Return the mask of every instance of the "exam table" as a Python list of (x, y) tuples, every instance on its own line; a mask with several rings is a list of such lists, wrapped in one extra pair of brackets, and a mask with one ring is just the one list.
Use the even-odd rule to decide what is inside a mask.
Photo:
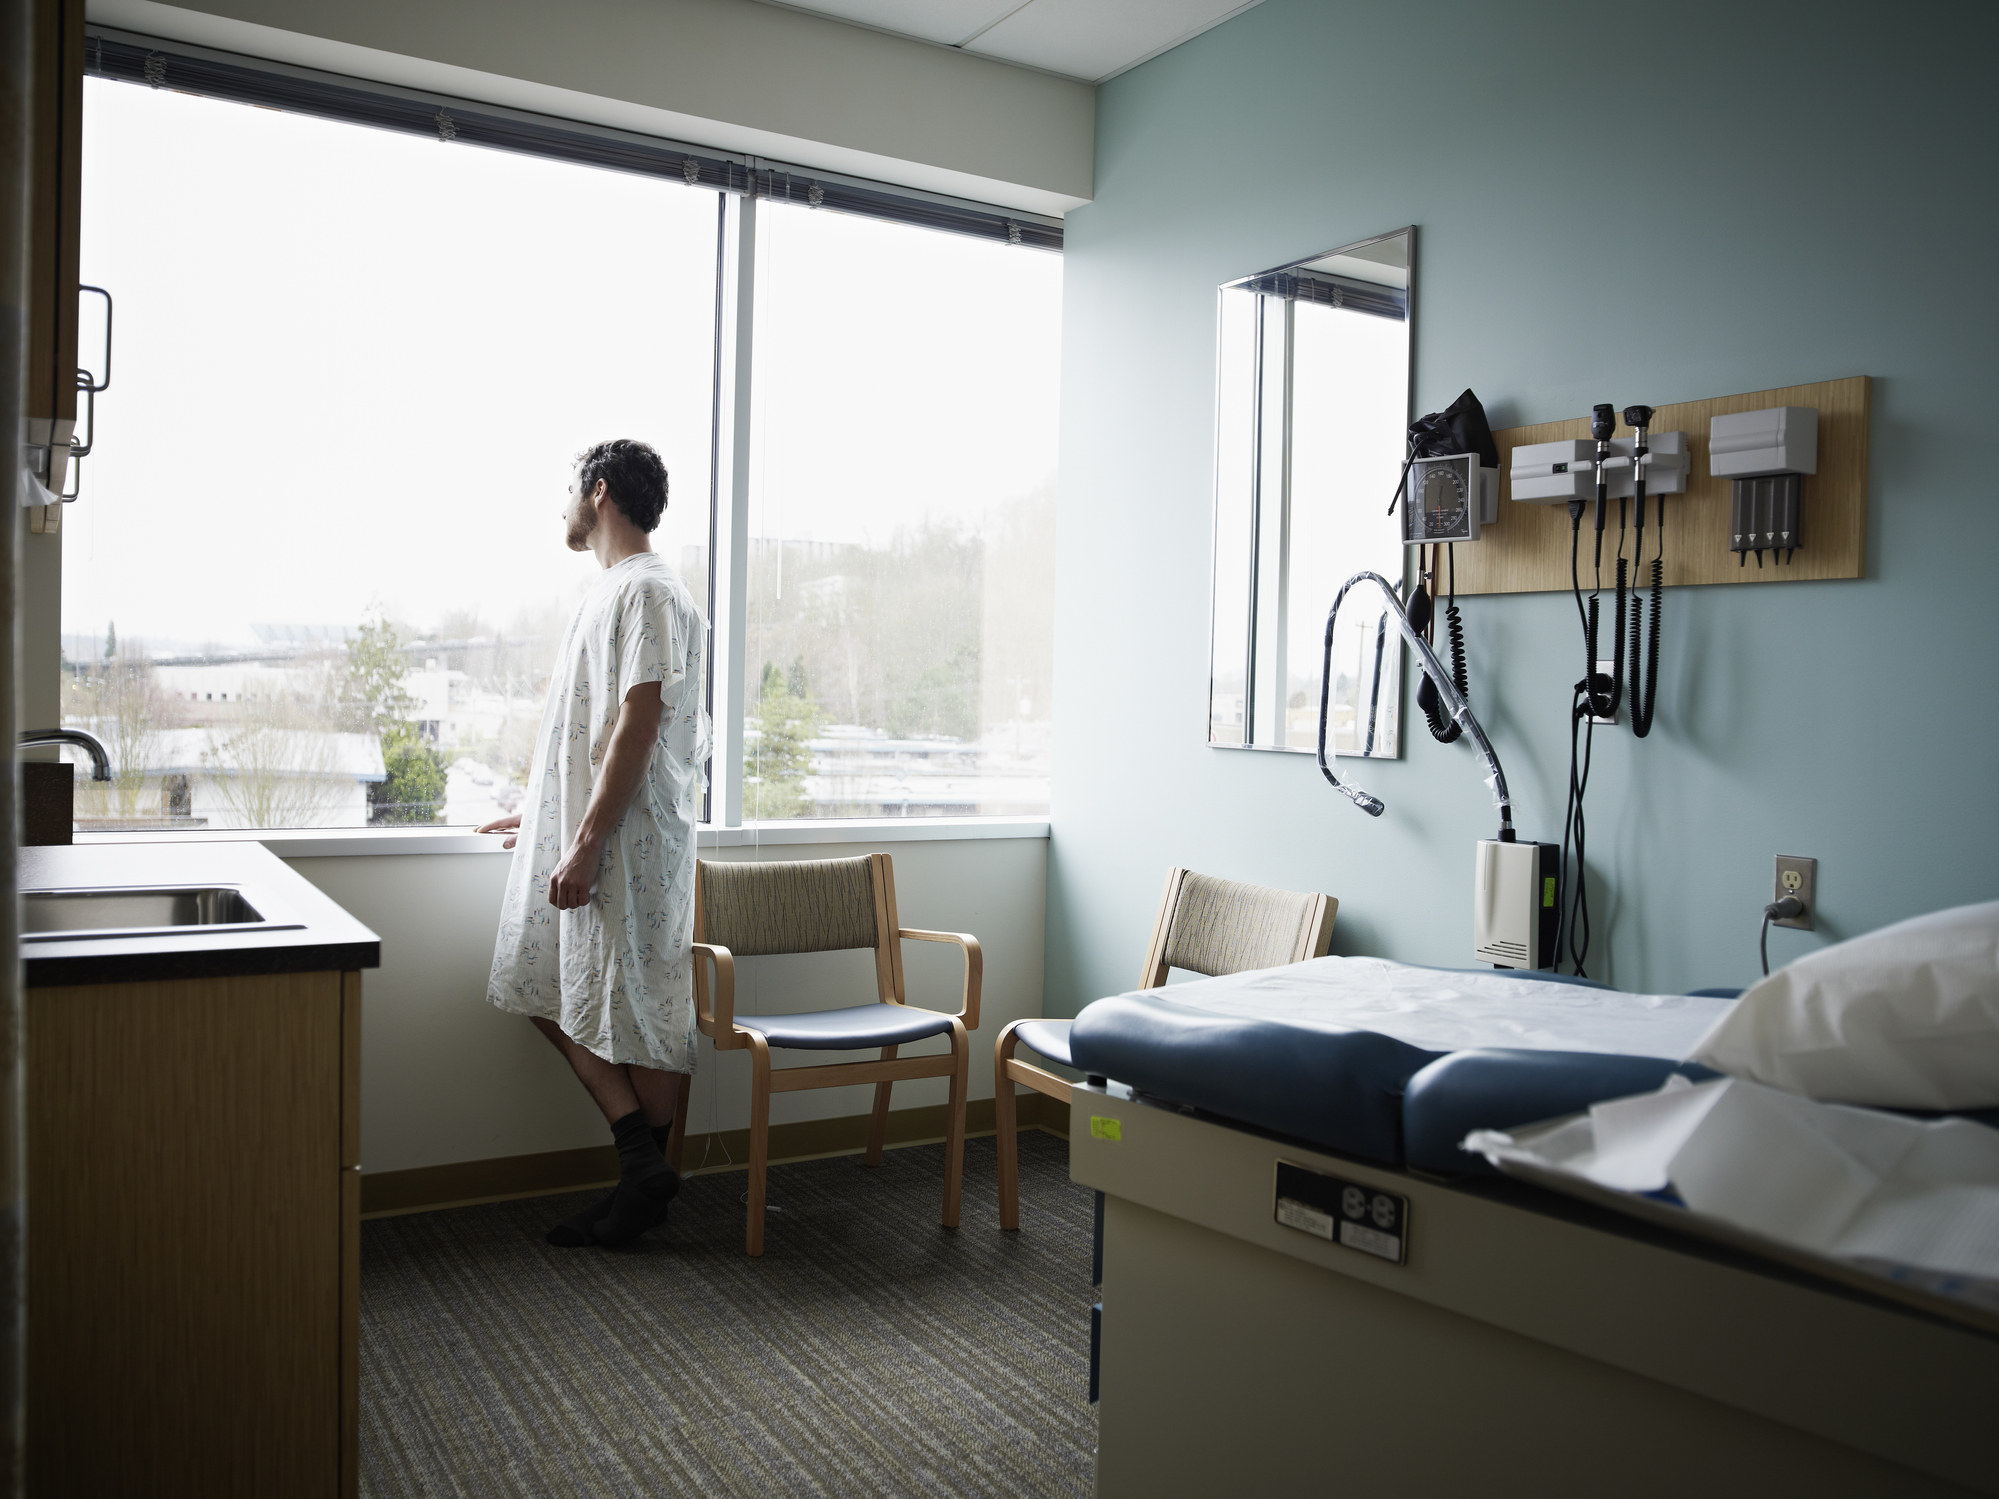
[[(1900, 1495), (1999, 1494), (1999, 1430), (1989, 1406), (1999, 1382), (1999, 1336), (1834, 1281), (1488, 1173), (1456, 1145), (1472, 1127), (1506, 1127), (1658, 1086), (1685, 1051), (1675, 1037), (1705, 1026), (1725, 996), (1647, 997), (1523, 976), (1395, 974), (1362, 1005), (1380, 1025), (1341, 1023), (1307, 993), (1351, 958), (1290, 968), (1289, 983), (1206, 981), (1099, 1001), (1077, 1019), (1071, 1050), (1090, 1077), (1072, 1096), (1071, 1176), (1104, 1193), (1099, 1496), (1280, 1492), (1292, 1487), (1388, 1494), (1667, 1495), (1687, 1492)], [(1448, 995), (1429, 1015), (1394, 991), (1398, 982)], [(1340, 1203), (1367, 1207), (1354, 1224)]]

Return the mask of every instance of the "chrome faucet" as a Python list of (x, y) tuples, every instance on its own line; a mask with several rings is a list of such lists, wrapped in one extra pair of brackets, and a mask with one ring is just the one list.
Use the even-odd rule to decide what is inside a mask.
[(88, 733), (79, 730), (55, 729), (21, 732), (18, 748), (26, 748), (48, 745), (69, 745), (83, 749), (91, 758), (93, 770), (92, 781), (107, 782), (113, 780), (107, 754), (100, 741)]

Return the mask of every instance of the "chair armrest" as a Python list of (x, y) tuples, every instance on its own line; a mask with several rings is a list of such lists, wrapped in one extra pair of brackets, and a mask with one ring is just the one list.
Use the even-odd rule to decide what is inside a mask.
[(1022, 1021), (1016, 1020), (1005, 1024), (995, 1039), (994, 1054), (996, 1068), (1003, 1073), (1006, 1062), (1011, 1060), (1019, 1043), (1015, 1034)]
[[(694, 984), (698, 1028), (715, 1042), (719, 1049), (735, 1049), (742, 1044), (734, 1039), (734, 957), (728, 949), (717, 945), (697, 942), (691, 945), (694, 961)], [(711, 993), (707, 973), (710, 959), (714, 964), (715, 978)]]
[(965, 976), (961, 1008), (957, 1016), (968, 1030), (977, 1030), (982, 983), (983, 962), (980, 944), (976, 938), (968, 934), (900, 928), (897, 935), (901, 939), (954, 944), (962, 948), (965, 964)]

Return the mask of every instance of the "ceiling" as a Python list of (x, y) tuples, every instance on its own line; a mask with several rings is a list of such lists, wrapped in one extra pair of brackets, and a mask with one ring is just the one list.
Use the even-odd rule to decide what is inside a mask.
[(775, 0), (780, 4), (845, 21), (1091, 82), (1101, 82), (1188, 39), (1253, 6), (1259, 0)]

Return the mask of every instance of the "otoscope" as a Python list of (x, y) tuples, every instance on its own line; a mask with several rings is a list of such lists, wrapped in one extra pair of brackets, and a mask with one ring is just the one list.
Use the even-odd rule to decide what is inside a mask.
[[(1633, 577), (1634, 592), (1630, 600), (1630, 642), (1631, 726), (1634, 737), (1647, 737), (1652, 727), (1656, 697), (1663, 594), (1664, 496), (1658, 498), (1659, 536), (1651, 573), (1651, 622), (1642, 669), (1640, 653), (1644, 599), (1636, 592), (1637, 578)], [(1624, 409), (1623, 420), (1634, 429), (1634, 484), (1636, 523), (1635, 563), (1642, 564), (1643, 534), (1645, 528), (1650, 424), (1655, 408), (1636, 404)]]
[[(1625, 564), (1620, 545), (1613, 630), (1613, 669), (1606, 684), (1597, 667), (1602, 549), (1608, 505), (1608, 464), (1616, 421), (1615, 408), (1604, 402), (1593, 407), (1591, 431), (1596, 443), (1594, 585), (1586, 611), (1583, 606), (1576, 571), (1574, 538), (1572, 534), (1572, 584), (1583, 625), (1587, 657), (1585, 676), (1578, 689), (1586, 695), (1591, 718), (1613, 719), (1621, 702), (1623, 679), (1623, 639), (1626, 581)], [(1579, 523), (1580, 506), (1572, 506), (1572, 533)]]

